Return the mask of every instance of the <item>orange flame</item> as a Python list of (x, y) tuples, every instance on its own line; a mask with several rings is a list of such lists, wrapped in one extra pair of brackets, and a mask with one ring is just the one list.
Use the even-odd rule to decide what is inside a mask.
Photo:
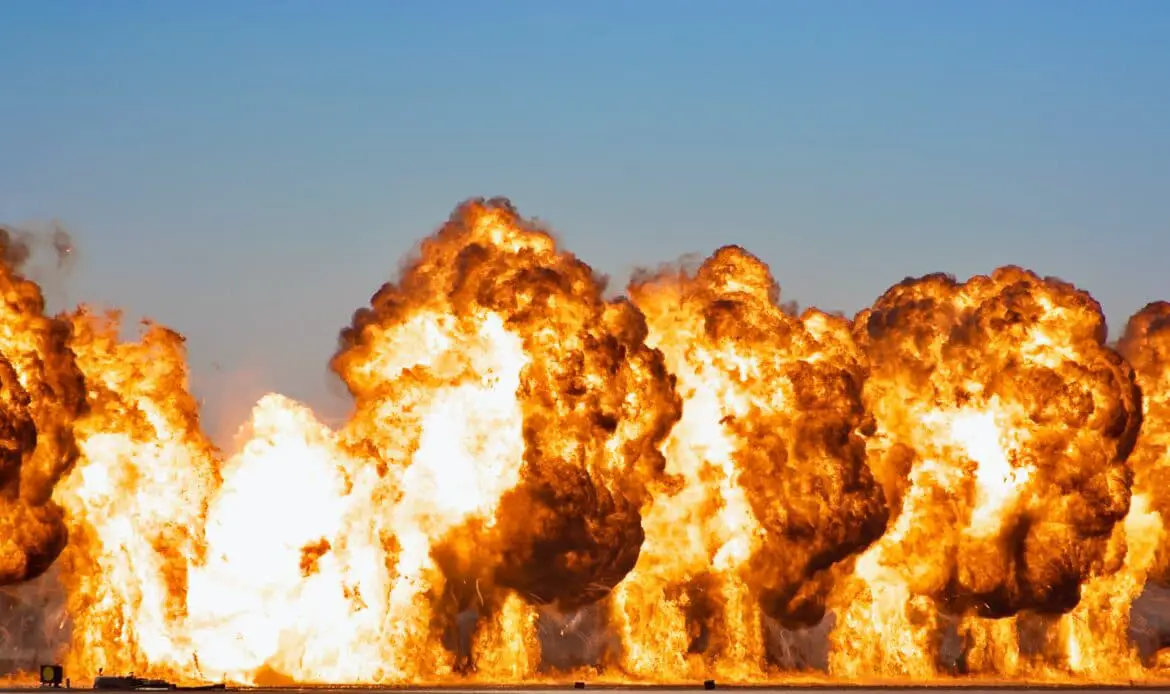
[(343, 332), (332, 365), (355, 398), (351, 418), (334, 431), (303, 405), (273, 393), (257, 402), (233, 452), (216, 450), (201, 430), (181, 335), (149, 323), (136, 341), (122, 341), (118, 314), (45, 316), (40, 289), (19, 273), (27, 253), (13, 236), (0, 234), (0, 433), (0, 596), (27, 612), (59, 595), (67, 621), (60, 630), (45, 606), (40, 627), (78, 682), (103, 669), (190, 682), (222, 679), (242, 684), (528, 682), (587, 677), (603, 681), (672, 682), (710, 677), (744, 683), (821, 679), (930, 681), (951, 677), (1108, 682), (1163, 679), (1170, 656), (1157, 654), (1158, 637), (1138, 634), (1170, 573), (1164, 518), (1170, 496), (1170, 303), (1153, 303), (1133, 318), (1116, 350), (1106, 345), (1104, 316), (1091, 296), (1067, 283), (1009, 266), (962, 283), (942, 274), (905, 280), (851, 320), (812, 309), (794, 316), (765, 263), (739, 247), (722, 247), (697, 267), (638, 273), (623, 299), (608, 295), (606, 281), (500, 199), (465, 202)]
[[(706, 674), (746, 681), (762, 678), (765, 670), (764, 633), (760, 610), (787, 623), (815, 624), (822, 618), (827, 576), (836, 563), (880, 536), (886, 519), (885, 501), (865, 464), (860, 389), (865, 373), (845, 321), (812, 310), (800, 319), (786, 315), (778, 304), (778, 290), (765, 264), (741, 249), (730, 247), (719, 250), (694, 273), (665, 273), (637, 280), (630, 291), (651, 325), (651, 345), (662, 350), (684, 396), (683, 416), (665, 445), (669, 471), (676, 477), (662, 486), (646, 518), (647, 538), (639, 566), (619, 587), (613, 603), (624, 641), (622, 669), (634, 676), (698, 677)], [(687, 658), (699, 638), (709, 640), (705, 658)]]

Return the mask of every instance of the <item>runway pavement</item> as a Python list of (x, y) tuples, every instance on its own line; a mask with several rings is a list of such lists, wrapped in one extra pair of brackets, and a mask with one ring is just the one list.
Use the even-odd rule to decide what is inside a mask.
[[(758, 686), (716, 686), (716, 690), (726, 689), (747, 690), (754, 693), (785, 692), (803, 692), (819, 694), (864, 694), (869, 691), (884, 694), (911, 694), (928, 690), (932, 694), (1011, 694), (1015, 692), (1034, 692), (1038, 689), (1053, 690), (1074, 690), (1104, 694), (1125, 694), (1139, 690), (1143, 692), (1170, 692), (1170, 682), (1157, 683), (1137, 682), (1130, 686), (1100, 685), (1055, 685), (1051, 683), (1005, 683), (995, 686), (985, 682), (967, 684), (947, 682), (936, 685), (909, 686), (899, 685), (826, 685)], [(227, 688), (225, 692), (239, 692), (275, 694), (385, 694), (389, 689), (414, 694), (499, 694), (503, 692), (523, 692), (527, 694), (562, 694), (575, 690), (571, 682), (563, 686), (524, 687), (505, 686), (495, 687), (470, 686), (430, 687), (269, 687)], [(693, 694), (704, 691), (703, 682), (698, 682), (693, 686), (656, 686), (634, 687), (611, 685), (586, 686), (585, 690), (600, 689), (609, 694), (624, 692), (652, 692), (656, 694)], [(32, 690), (44, 691), (35, 687), (19, 688), (0, 688), (0, 693), (26, 694)], [(73, 688), (92, 690), (86, 687)]]

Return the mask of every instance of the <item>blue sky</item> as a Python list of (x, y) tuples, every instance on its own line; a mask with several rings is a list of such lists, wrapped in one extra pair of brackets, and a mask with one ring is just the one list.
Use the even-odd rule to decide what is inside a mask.
[(0, 1), (0, 221), (61, 219), (78, 241), (78, 263), (60, 300), (115, 306), (162, 321), (188, 336), (195, 388), (207, 400), (207, 426), (221, 439), (241, 422), (257, 395), (277, 389), (336, 417), (347, 407), (325, 370), (340, 327), (396, 269), (400, 258), (468, 196), (507, 194), (523, 212), (549, 221), (570, 249), (620, 282), (632, 268), (739, 242), (771, 264), (787, 298), (853, 313), (904, 276), (942, 270), (964, 276), (1013, 262), (1069, 279), (1099, 297), (1115, 330), (1146, 301), (1170, 297), (1170, 5), (1157, 0), (806, 1), (592, 1), (189, 2)]

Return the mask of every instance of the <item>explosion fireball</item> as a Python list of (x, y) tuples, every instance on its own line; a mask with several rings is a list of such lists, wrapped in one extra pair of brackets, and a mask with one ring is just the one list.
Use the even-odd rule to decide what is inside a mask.
[[(668, 470), (678, 477), (659, 488), (645, 521), (649, 533), (638, 568), (619, 586), (614, 602), (625, 645), (622, 670), (642, 675), (668, 672), (680, 678), (702, 674), (709, 659), (718, 673), (735, 678), (763, 676), (765, 664), (761, 612), (789, 624), (808, 625), (820, 622), (830, 577), (837, 563), (881, 536), (887, 517), (886, 503), (865, 462), (861, 389), (865, 376), (863, 359), (850, 338), (848, 322), (811, 309), (802, 317), (787, 316), (778, 304), (779, 290), (765, 264), (738, 247), (721, 248), (694, 273), (665, 271), (636, 279), (629, 291), (651, 325), (651, 345), (662, 350), (684, 396), (683, 417), (666, 443)], [(705, 658), (684, 662), (700, 636), (709, 640)], [(664, 640), (674, 647), (663, 653)]]
[[(1170, 577), (1164, 518), (1170, 502), (1170, 303), (1152, 303), (1132, 318), (1115, 350), (1096, 300), (1071, 284), (1011, 266), (962, 282), (941, 274), (902, 281), (853, 319), (786, 305), (767, 265), (740, 247), (725, 246), (700, 263), (637, 273), (624, 296), (504, 199), (464, 202), (342, 331), (331, 365), (354, 397), (351, 417), (333, 430), (306, 407), (274, 393), (259, 400), (232, 451), (219, 451), (202, 432), (180, 334), (149, 323), (135, 342), (122, 340), (120, 316), (83, 308), (48, 317), (39, 286), (22, 274), (30, 249), (21, 234), (0, 233), (0, 324), (0, 611), (1, 643), (62, 659), (75, 678), (120, 671), (187, 682), (225, 679), (238, 684), (520, 682), (578, 677), (631, 682), (673, 682), (709, 677), (745, 683), (811, 678), (928, 681), (958, 676), (1100, 682), (1163, 679), (1166, 666), (1148, 609)], [(0, 666), (19, 672), (37, 664), (1, 653)], [(57, 235), (54, 249), (72, 253), (68, 238)]]
[(74, 421), (85, 412), (85, 385), (69, 345), (69, 325), (65, 320), (44, 315), (44, 301), (40, 288), (19, 273), (30, 252), (27, 241), (0, 226), (0, 289), (4, 294), (0, 310), (0, 444), (4, 450), (0, 455), (0, 585), (28, 580), (44, 573), (65, 547), (68, 531), (61, 507), (52, 499), (55, 485), (71, 470), (79, 454), (73, 430)]
[[(841, 602), (842, 626), (836, 630), (833, 671), (856, 676), (872, 669), (919, 677), (934, 674), (939, 611), (963, 617), (975, 640), (991, 637), (971, 656), (994, 661), (993, 668), (1013, 675), (1015, 638), (1000, 633), (1017, 613), (1060, 614), (1078, 605), (1081, 584), (1092, 575), (1114, 572), (1106, 553), (1113, 529), (1130, 507), (1130, 470), (1125, 464), (1140, 427), (1140, 395), (1130, 365), (1105, 345), (1106, 329), (1100, 307), (1090, 296), (1061, 281), (1040, 278), (1020, 268), (1008, 267), (961, 284), (942, 274), (899, 283), (854, 319), (854, 335), (873, 365), (864, 398), (877, 423), (869, 442), (870, 461), (891, 502), (893, 521), (881, 540), (860, 557)], [(874, 624), (898, 636), (870, 645)], [(865, 644), (870, 664), (848, 651)]]

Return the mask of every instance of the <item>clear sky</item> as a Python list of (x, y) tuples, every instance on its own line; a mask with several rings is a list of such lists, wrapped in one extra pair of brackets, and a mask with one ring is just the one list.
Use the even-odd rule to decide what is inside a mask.
[(1115, 332), (1145, 301), (1170, 297), (1170, 5), (1163, 0), (795, 1), (590, 1), (168, 2), (0, 0), (0, 221), (60, 219), (73, 232), (80, 253), (64, 299), (123, 307), (132, 315), (149, 315), (188, 335), (196, 391), (206, 398), (208, 427), (221, 437), (239, 424), (257, 395), (277, 389), (336, 417), (346, 409), (325, 375), (338, 330), (396, 268), (400, 258), (468, 196), (501, 194), (552, 225), (571, 251), (622, 281), (631, 268), (739, 242), (771, 264), (787, 298), (852, 313), (904, 276), (943, 270), (964, 276), (1013, 262), (1074, 281), (1102, 301)]

